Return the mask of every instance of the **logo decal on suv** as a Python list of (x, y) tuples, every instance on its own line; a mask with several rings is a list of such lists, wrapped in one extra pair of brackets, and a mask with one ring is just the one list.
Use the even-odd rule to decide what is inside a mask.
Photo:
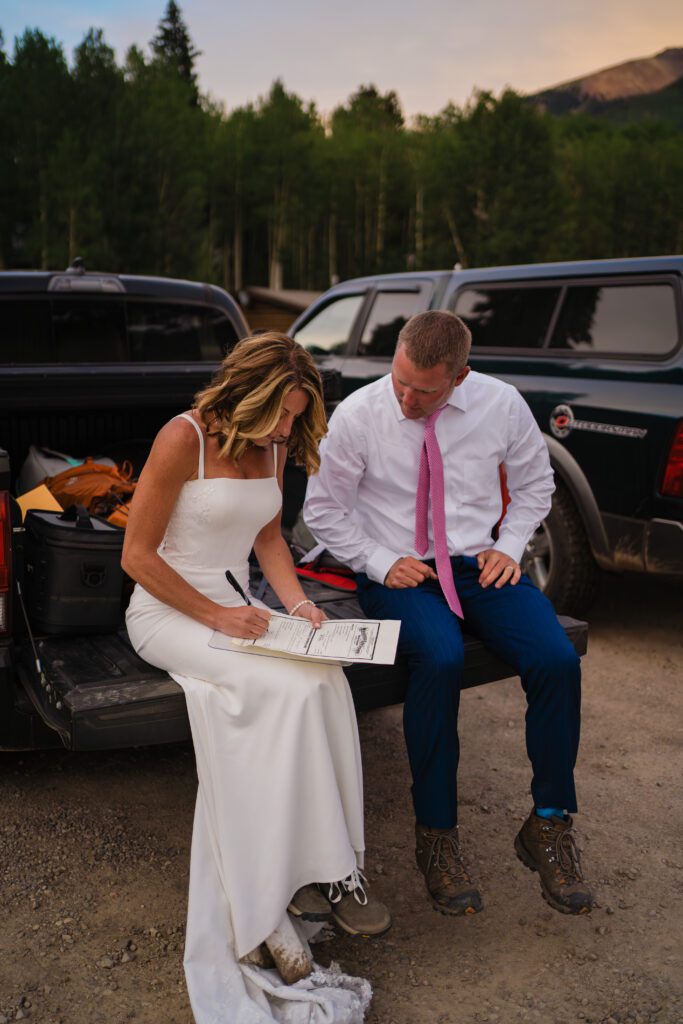
[(561, 439), (567, 437), (572, 430), (579, 430), (641, 439), (647, 435), (647, 429), (637, 428), (615, 424), (587, 421), (575, 419), (573, 411), (569, 405), (563, 404), (555, 407), (551, 413), (549, 421), (551, 431), (555, 437)]
[(558, 438), (563, 438), (568, 436), (575, 423), (573, 412), (570, 406), (566, 405), (558, 405), (552, 412), (550, 416), (550, 424), (551, 432)]

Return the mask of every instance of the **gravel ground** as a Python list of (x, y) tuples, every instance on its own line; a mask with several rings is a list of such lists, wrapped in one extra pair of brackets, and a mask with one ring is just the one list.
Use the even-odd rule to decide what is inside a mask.
[[(677, 585), (635, 578), (605, 578), (601, 599), (592, 614), (588, 656), (584, 660), (584, 721), (578, 783), (583, 813), (578, 818), (585, 870), (598, 890), (599, 906), (589, 917), (569, 918), (551, 911), (541, 899), (537, 880), (515, 859), (511, 840), (528, 811), (528, 772), (523, 743), (523, 696), (514, 680), (466, 691), (461, 706), (461, 831), (468, 858), (486, 899), (484, 913), (464, 919), (448, 919), (432, 911), (413, 861), (409, 783), (399, 707), (364, 714), (360, 722), (365, 768), (369, 876), (376, 892), (391, 906), (395, 925), (385, 937), (370, 942), (337, 935), (315, 947), (320, 962), (339, 961), (346, 971), (369, 977), (376, 991), (367, 1024), (454, 1024), (538, 1022), (542, 1024), (649, 1022), (683, 1024), (683, 843), (681, 805), (681, 706), (683, 695), (683, 602)], [(48, 1024), (192, 1023), (181, 967), (195, 777), (192, 749), (187, 745), (93, 755), (50, 752), (0, 755), (1, 851), (3, 924), (0, 934), (0, 1024), (27, 1019)]]

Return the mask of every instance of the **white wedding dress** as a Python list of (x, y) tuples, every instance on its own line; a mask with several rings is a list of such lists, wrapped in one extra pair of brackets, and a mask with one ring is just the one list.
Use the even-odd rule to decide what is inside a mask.
[[(199, 779), (192, 843), (188, 913), (184, 963), (191, 1004), (197, 1024), (361, 1024), (371, 995), (369, 983), (323, 968), (294, 986), (285, 986), (278, 973), (239, 963), (240, 958), (255, 948), (280, 925), (294, 891), (306, 884), (344, 879), (363, 862), (364, 841), (361, 761), (354, 707), (342, 668), (210, 648), (211, 629), (166, 605), (136, 585), (126, 617), (130, 640), (141, 657), (169, 672), (185, 691)], [(199, 434), (198, 478), (183, 485), (158, 554), (199, 591), (226, 608), (244, 604), (225, 579), (229, 568), (246, 592), (249, 584), (248, 559), (256, 534), (280, 509), (281, 495), (276, 476), (262, 479), (204, 478), (204, 436), (190, 415), (183, 414)]]

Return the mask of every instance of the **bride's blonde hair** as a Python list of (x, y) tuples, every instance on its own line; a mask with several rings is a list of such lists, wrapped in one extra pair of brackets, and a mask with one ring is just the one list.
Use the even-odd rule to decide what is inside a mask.
[(294, 390), (302, 390), (308, 397), (308, 403), (302, 414), (295, 420), (287, 445), (288, 454), (310, 474), (318, 471), (320, 463), (318, 445), (327, 430), (320, 375), (310, 353), (286, 335), (276, 332), (267, 332), (241, 340), (227, 355), (210, 384), (195, 396), (195, 406), (206, 423), (209, 434), (219, 437), (219, 455), (238, 462), (252, 442), (274, 433), (281, 417), (286, 396)]

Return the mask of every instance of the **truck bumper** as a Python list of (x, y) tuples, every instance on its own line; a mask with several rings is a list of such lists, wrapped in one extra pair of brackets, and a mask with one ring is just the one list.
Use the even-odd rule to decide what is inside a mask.
[(607, 514), (603, 514), (603, 521), (612, 552), (612, 564), (599, 563), (605, 568), (621, 571), (635, 571), (666, 575), (683, 575), (683, 522), (662, 519), (640, 520)]
[(653, 519), (647, 525), (645, 540), (645, 565), (648, 572), (668, 574), (683, 574), (683, 523), (674, 521), (659, 519)]

